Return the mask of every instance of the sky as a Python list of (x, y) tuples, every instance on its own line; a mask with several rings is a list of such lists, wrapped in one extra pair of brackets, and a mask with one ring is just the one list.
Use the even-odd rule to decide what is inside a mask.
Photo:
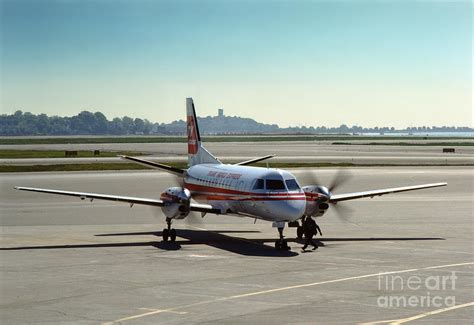
[(146, 0), (0, 0), (1, 26), (0, 70), (1, 94), (0, 114), (10, 114), (19, 109), (37, 114), (72, 116), (84, 110), (103, 112), (108, 118), (127, 116), (145, 118), (154, 122), (167, 122), (185, 118), (185, 97), (193, 97), (198, 116), (215, 116), (218, 108), (223, 108), (225, 115), (249, 117), (265, 123), (275, 123), (282, 127), (293, 126), (333, 126), (346, 125), (407, 127), (412, 126), (474, 126), (472, 76), (473, 6), (471, 1), (385, 1), (363, 0), (328, 1), (188, 0), (156, 1)]

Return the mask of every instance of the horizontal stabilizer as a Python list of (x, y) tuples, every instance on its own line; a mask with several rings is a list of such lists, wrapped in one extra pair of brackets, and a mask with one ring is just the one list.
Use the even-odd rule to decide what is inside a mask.
[(176, 175), (181, 176), (184, 174), (184, 170), (174, 167), (146, 160), (128, 156), (121, 155), (120, 158), (125, 160), (129, 160), (142, 165), (153, 168), (160, 169), (165, 171)]
[(234, 164), (242, 166), (251, 164), (265, 160), (271, 158), (275, 157), (277, 155), (267, 155), (267, 156), (256, 158), (241, 162)]

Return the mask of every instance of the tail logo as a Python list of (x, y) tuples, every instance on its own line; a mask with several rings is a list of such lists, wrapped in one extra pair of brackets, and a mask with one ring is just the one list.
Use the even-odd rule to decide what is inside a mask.
[(197, 154), (198, 149), (197, 136), (195, 123), (194, 118), (193, 116), (188, 116), (187, 119), (187, 125), (188, 145), (188, 154)]

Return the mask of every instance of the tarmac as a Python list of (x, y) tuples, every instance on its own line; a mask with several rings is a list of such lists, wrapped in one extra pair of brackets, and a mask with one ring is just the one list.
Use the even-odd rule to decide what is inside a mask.
[[(343, 222), (331, 211), (317, 220), (323, 232), (318, 250), (301, 253), (302, 242), (295, 239), (295, 228), (285, 228), (285, 234), (292, 249), (287, 252), (276, 251), (272, 246), (278, 232), (269, 223), (246, 218), (207, 215), (204, 219), (194, 216), (188, 221), (174, 222), (178, 235), (176, 244), (161, 242), (161, 232), (165, 223), (160, 209), (96, 200), (92, 202), (61, 196), (15, 191), (12, 186), (28, 186), (155, 198), (167, 187), (173, 185), (173, 178), (158, 171), (24, 173), (1, 174), (0, 205), (1, 242), (0, 246), (1, 290), (0, 317), (2, 324), (49, 324), (53, 323), (106, 324), (310, 324), (364, 324), (441, 323), (472, 324), (474, 320), (473, 196), (474, 176), (472, 167), (391, 167), (346, 169), (353, 175), (336, 193), (447, 181), (449, 186), (340, 203), (352, 210), (349, 222)], [(337, 169), (314, 170), (321, 184), (329, 184)], [(293, 170), (302, 185), (306, 185), (309, 169)]]
[[(418, 140), (399, 140), (410, 145), (390, 145), (391, 140), (367, 141), (362, 143), (376, 142), (383, 143), (378, 145), (368, 145), (360, 144), (361, 140), (341, 141), (349, 144), (332, 145), (335, 141), (318, 141), (246, 142), (223, 142), (205, 143), (205, 147), (217, 157), (221, 158), (225, 162), (233, 162), (242, 161), (266, 155), (277, 154), (274, 158), (267, 160), (271, 167), (271, 162), (296, 163), (348, 163), (357, 164), (426, 165), (474, 165), (474, 146), (466, 145), (450, 146), (449, 142), (467, 142), (472, 143), (473, 140), (432, 140), (438, 143), (448, 142), (448, 145), (431, 146), (413, 146)], [(187, 148), (185, 143), (107, 143), (105, 144), (61, 144), (15, 145), (14, 150), (68, 150), (133, 151), (149, 154), (148, 159), (153, 159), (165, 163), (171, 161), (187, 161)], [(66, 164), (75, 163), (108, 162), (124, 162), (117, 157), (95, 157), (93, 158), (9, 159), (0, 159), (0, 165)], [(0, 150), (12, 150), (12, 145), (0, 145)], [(442, 153), (445, 147), (455, 149), (455, 153)]]

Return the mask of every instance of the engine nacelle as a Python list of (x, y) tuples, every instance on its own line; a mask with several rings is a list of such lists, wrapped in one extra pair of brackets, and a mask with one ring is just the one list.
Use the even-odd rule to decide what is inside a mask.
[(161, 208), (166, 217), (172, 219), (182, 219), (186, 217), (190, 212), (190, 208), (191, 194), (189, 190), (181, 187), (172, 187), (167, 189), (160, 195), (160, 199), (165, 203)]
[(306, 206), (305, 215), (310, 216), (318, 217), (323, 216), (326, 211), (328, 210), (329, 206), (329, 200), (331, 195), (329, 191), (326, 187), (322, 186), (313, 185), (309, 185), (302, 188), (305, 193), (306, 197)]

